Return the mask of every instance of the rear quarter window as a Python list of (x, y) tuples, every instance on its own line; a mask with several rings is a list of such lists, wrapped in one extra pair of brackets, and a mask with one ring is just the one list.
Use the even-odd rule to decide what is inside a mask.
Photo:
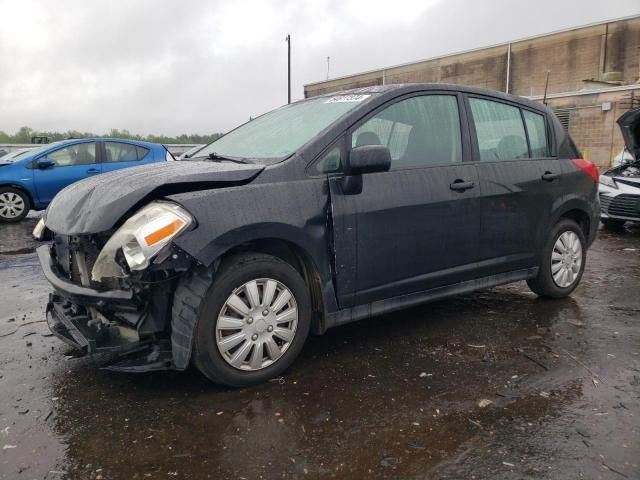
[(134, 145), (125, 143), (113, 142), (105, 142), (106, 161), (110, 163), (119, 162), (125, 162), (138, 161), (144, 159), (149, 154), (150, 150), (144, 147)]
[(526, 110), (523, 110), (523, 115), (529, 139), (531, 153), (531, 157), (536, 158), (550, 157), (549, 144), (545, 119), (543, 115)]

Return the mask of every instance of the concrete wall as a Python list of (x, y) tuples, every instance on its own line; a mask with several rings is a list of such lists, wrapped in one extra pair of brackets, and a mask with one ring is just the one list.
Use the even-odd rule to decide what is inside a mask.
[[(599, 167), (604, 168), (610, 166), (614, 158), (624, 146), (624, 142), (618, 126), (616, 120), (627, 108), (631, 91), (607, 91), (590, 94), (570, 95), (553, 98), (547, 100), (548, 107), (569, 112), (569, 121), (568, 130), (571, 136), (582, 152), (585, 158), (593, 160)], [(640, 107), (640, 86), (633, 92), (637, 99), (636, 104)]]
[(501, 46), (479, 51), (464, 53), (449, 57), (438, 58), (407, 65), (398, 66), (328, 81), (305, 85), (305, 97), (310, 97), (330, 92), (375, 85), (405, 83), (430, 83), (435, 82), (464, 84), (499, 90), (503, 90), (505, 86), (506, 74), (506, 48)]
[[(636, 84), (640, 77), (640, 16), (629, 19), (576, 29), (511, 43), (510, 79), (509, 92), (527, 96), (543, 94), (547, 71), (549, 71), (548, 94), (580, 90), (592, 81), (601, 82), (606, 72), (622, 72), (622, 84)], [(453, 83), (483, 87), (502, 91), (506, 91), (508, 44), (504, 44), (468, 52), (435, 58), (305, 85), (305, 96), (309, 97), (338, 90), (388, 83), (419, 83), (438, 82)]]

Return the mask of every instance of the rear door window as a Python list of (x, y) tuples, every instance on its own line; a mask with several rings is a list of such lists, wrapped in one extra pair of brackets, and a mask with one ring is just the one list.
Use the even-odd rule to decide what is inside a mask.
[(462, 162), (462, 147), (459, 115), (457, 99), (454, 95), (440, 95), (435, 94), (413, 97), (399, 101), (377, 113), (354, 131), (352, 135), (352, 148), (367, 145), (387, 145), (391, 154), (391, 170), (410, 167), (455, 163)]
[(529, 158), (529, 153), (525, 129), (519, 108), (499, 102), (476, 98), (470, 98), (469, 100), (477, 136), (480, 160), (485, 161), (511, 160)]
[(141, 160), (149, 153), (149, 149), (131, 144), (116, 142), (104, 142), (106, 157), (106, 162), (129, 162)]
[(544, 116), (527, 110), (522, 110), (529, 139), (529, 143), (531, 152), (531, 157), (536, 158), (544, 158), (550, 156), (546, 125)]

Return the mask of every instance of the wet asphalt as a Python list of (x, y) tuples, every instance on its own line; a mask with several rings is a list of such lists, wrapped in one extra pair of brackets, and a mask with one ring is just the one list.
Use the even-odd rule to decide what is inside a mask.
[(638, 479), (640, 470), (640, 227), (629, 227), (623, 232), (602, 232), (590, 251), (582, 283), (570, 299), (541, 301), (520, 283), (433, 303), (395, 314), (330, 330), (325, 336), (310, 338), (300, 358), (284, 377), (250, 389), (228, 389), (211, 384), (193, 369), (185, 373), (120, 374), (99, 370), (90, 359), (79, 357), (49, 333), (43, 318), (49, 288), (41, 273), (29, 234), (37, 219), (33, 217), (18, 225), (0, 225), (0, 479), (245, 479), (268, 478), (555, 479)]

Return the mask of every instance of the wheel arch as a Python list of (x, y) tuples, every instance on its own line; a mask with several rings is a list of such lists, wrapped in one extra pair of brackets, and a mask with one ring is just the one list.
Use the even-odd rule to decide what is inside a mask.
[(213, 262), (214, 273), (226, 262), (230, 262), (238, 255), (244, 253), (261, 253), (274, 256), (284, 261), (297, 270), (304, 280), (309, 289), (312, 307), (312, 318), (311, 331), (316, 334), (322, 334), (326, 329), (325, 314), (326, 310), (325, 291), (320, 271), (316, 262), (311, 254), (302, 246), (292, 240), (276, 237), (262, 237), (245, 241), (227, 249)]
[(585, 236), (585, 238), (588, 238), (591, 225), (591, 220), (588, 214), (582, 209), (578, 208), (574, 208), (563, 213), (559, 219), (570, 219), (574, 221), (578, 224)]
[(25, 186), (18, 183), (12, 182), (8, 182), (0, 184), (0, 189), (5, 188), (11, 188), (19, 191), (26, 195), (27, 199), (29, 203), (27, 213), (32, 210), (38, 210), (39, 205), (35, 203), (35, 200), (31, 192)]
[(286, 262), (298, 271), (309, 288), (312, 309), (311, 332), (315, 334), (322, 334), (328, 327), (327, 314), (337, 308), (331, 274), (328, 279), (323, 276), (317, 258), (303, 245), (291, 239), (278, 236), (264, 236), (256, 237), (244, 236), (241, 241), (237, 233), (234, 237), (238, 240), (234, 243), (226, 243), (226, 248), (217, 248), (218, 254), (209, 262), (202, 261), (197, 265), (180, 280), (174, 296), (171, 319), (173, 356), (175, 369), (184, 370), (191, 359), (198, 305), (205, 295), (210, 285), (215, 282), (216, 274), (225, 262), (233, 262), (234, 258), (243, 253), (261, 253), (274, 256)]
[(564, 218), (570, 219), (576, 222), (580, 227), (589, 246), (594, 241), (597, 229), (599, 217), (599, 205), (597, 200), (590, 202), (583, 198), (576, 195), (572, 195), (557, 208), (552, 216), (552, 221), (549, 226), (552, 227), (559, 221)]
[(333, 275), (331, 246), (325, 220), (319, 218), (299, 226), (295, 223), (271, 222), (250, 223), (228, 230), (211, 240), (203, 241), (196, 228), (188, 238), (178, 238), (176, 244), (206, 267), (217, 266), (221, 260), (238, 251), (252, 251), (269, 254), (279, 257), (296, 267), (308, 284), (313, 288), (314, 306), (322, 307), (323, 319), (320, 325), (314, 325), (313, 332), (324, 331), (324, 316), (338, 309)]
[(0, 184), (0, 188), (6, 188), (6, 187), (15, 189), (19, 190), (24, 193), (27, 197), (30, 203), (30, 210), (35, 208), (34, 198), (31, 192), (25, 186), (18, 183), (12, 182), (8, 182)]

